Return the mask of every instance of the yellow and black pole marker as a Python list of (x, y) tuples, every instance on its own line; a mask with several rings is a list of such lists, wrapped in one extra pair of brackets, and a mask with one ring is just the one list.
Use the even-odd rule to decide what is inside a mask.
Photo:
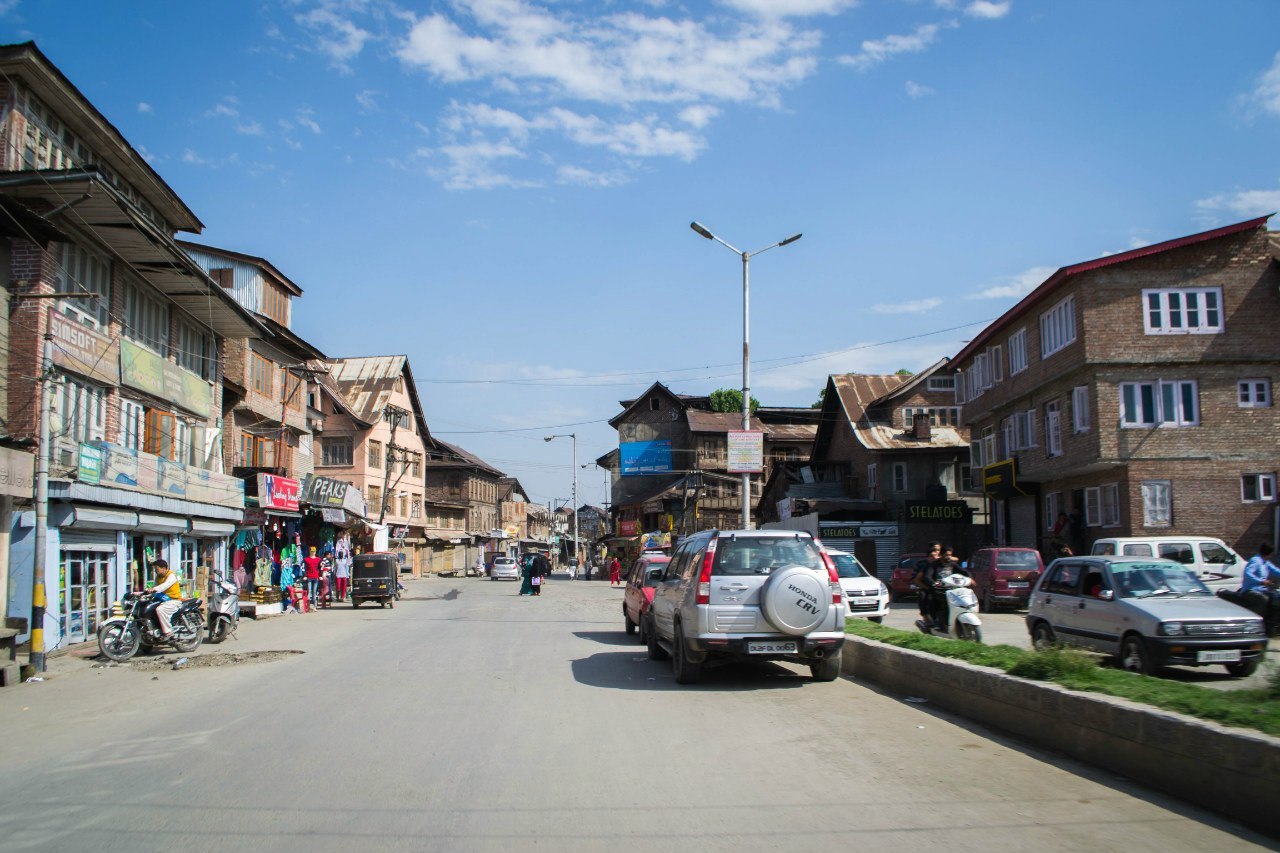
[(52, 335), (46, 332), (43, 361), (39, 384), (41, 397), (36, 466), (35, 501), (35, 538), (33, 576), (32, 612), (29, 661), (37, 673), (44, 672), (46, 667), (43, 630), (47, 603), (45, 583), (47, 551), (48, 481), (50, 450), (50, 424), (52, 405), (50, 382), (52, 366)]

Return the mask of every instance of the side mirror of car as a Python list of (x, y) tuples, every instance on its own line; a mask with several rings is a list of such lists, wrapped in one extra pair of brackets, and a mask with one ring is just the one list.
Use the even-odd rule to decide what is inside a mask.
[(1234, 565), (1237, 561), (1236, 555), (1232, 554), (1228, 554), (1224, 562), (1225, 565)]
[(647, 571), (646, 575), (646, 579), (650, 581), (661, 582), (664, 577), (664, 569), (660, 568), (652, 568)]
[(1098, 596), (1101, 600), (1110, 601), (1114, 599), (1114, 591), (1109, 589), (1104, 590), (1100, 591)]

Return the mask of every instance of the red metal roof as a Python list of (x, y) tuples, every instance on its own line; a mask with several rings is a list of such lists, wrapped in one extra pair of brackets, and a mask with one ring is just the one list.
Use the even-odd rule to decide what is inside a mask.
[(1091, 260), (1060, 268), (1013, 307), (987, 327), (964, 347), (951, 361), (958, 368), (963, 360), (980, 348), (998, 332), (1013, 322), (1031, 305), (1059, 286), (1067, 279), (1075, 275), (1227, 236), (1263, 226), (1273, 214), (1264, 216), (1128, 251)]

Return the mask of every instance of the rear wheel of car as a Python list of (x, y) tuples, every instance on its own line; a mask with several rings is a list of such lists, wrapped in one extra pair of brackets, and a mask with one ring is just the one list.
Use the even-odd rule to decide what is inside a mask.
[(656, 634), (655, 627), (650, 618), (643, 629), (646, 641), (647, 653), (647, 657), (651, 660), (659, 661), (667, 659), (667, 652), (659, 645)]
[(1127, 671), (1149, 676), (1155, 673), (1156, 667), (1141, 637), (1132, 634), (1125, 637), (1121, 644), (1120, 655), (1120, 666)]
[(623, 608), (624, 621), (625, 625), (625, 630), (628, 635), (633, 635), (636, 631), (637, 625), (631, 618), (628, 613), (624, 603)]
[(1032, 643), (1033, 647), (1039, 650), (1050, 648), (1056, 645), (1057, 641), (1053, 629), (1047, 622), (1042, 621), (1035, 624), (1032, 633)]
[(1255, 658), (1254, 660), (1242, 661), (1226, 664), (1225, 667), (1229, 674), (1235, 677), (1247, 677), (1254, 674), (1257, 670), (1259, 666), (1259, 661)]
[(840, 676), (842, 661), (842, 649), (833, 654), (817, 660), (810, 664), (811, 677), (814, 681), (829, 682), (836, 680)]
[(678, 684), (689, 684), (698, 683), (702, 677), (702, 665), (689, 660), (688, 654), (686, 649), (681, 626), (677, 623), (674, 629), (674, 649), (672, 657), (674, 678)]

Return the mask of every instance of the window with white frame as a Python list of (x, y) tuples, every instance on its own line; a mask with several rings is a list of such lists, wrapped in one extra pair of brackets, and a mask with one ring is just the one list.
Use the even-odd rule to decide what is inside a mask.
[(876, 499), (878, 483), (878, 472), (876, 463), (867, 464), (866, 474), (867, 480), (867, 498), (872, 500)]
[(1063, 453), (1061, 429), (1061, 418), (1060, 405), (1058, 401), (1053, 401), (1046, 404), (1045, 409), (1046, 452), (1047, 456), (1059, 456)]
[(57, 290), (63, 292), (86, 292), (99, 295), (97, 300), (79, 299), (59, 301), (59, 311), (85, 325), (104, 329), (109, 325), (111, 292), (111, 265), (109, 261), (73, 243), (61, 244), (55, 281)]
[(101, 387), (59, 374), (54, 381), (52, 404), (54, 417), (53, 422), (54, 438), (64, 438), (74, 442), (105, 441), (107, 391)]
[(955, 380), (953, 376), (935, 376), (928, 377), (927, 386), (928, 391), (939, 391), (943, 392), (955, 389)]
[(1018, 450), (1037, 447), (1035, 428), (1035, 410), (1029, 410), (1016, 413), (1009, 419), (1012, 426), (1010, 450)]
[(1270, 384), (1269, 379), (1248, 379), (1238, 381), (1238, 403), (1239, 407), (1254, 408), (1270, 407), (1271, 403)]
[(1143, 504), (1144, 527), (1166, 527), (1171, 525), (1172, 514), (1171, 507), (1171, 482), (1167, 480), (1149, 480), (1141, 482), (1141, 492)]
[(1120, 383), (1121, 423), (1123, 427), (1178, 426), (1197, 426), (1199, 422), (1198, 394), (1197, 383), (1193, 380), (1181, 380)]
[(135, 282), (126, 281), (124, 289), (125, 303), (124, 330), (125, 336), (153, 350), (163, 356), (168, 354), (169, 332), (169, 307), (147, 292)]
[(893, 462), (893, 488), (896, 493), (906, 493), (908, 489), (907, 462)]
[(1243, 474), (1241, 481), (1242, 500), (1247, 503), (1252, 502), (1273, 502), (1276, 498), (1276, 475), (1272, 473)]
[(1010, 368), (1009, 372), (1011, 376), (1025, 370), (1027, 366), (1026, 341), (1026, 329), (1022, 328), (1010, 336), (1008, 340), (1008, 345)]
[(1045, 528), (1047, 532), (1052, 532), (1061, 511), (1062, 503), (1062, 492), (1051, 492), (1044, 495), (1044, 518)]
[(903, 418), (904, 428), (911, 429), (914, 424), (914, 415), (919, 414), (927, 414), (931, 426), (960, 425), (959, 407), (903, 407)]
[(209, 330), (203, 329), (184, 319), (178, 322), (178, 334), (177, 343), (178, 347), (177, 358), (179, 365), (207, 380), (213, 379), (214, 339)]
[(988, 351), (975, 356), (972, 369), (973, 381), (973, 396), (979, 395), (991, 386)]
[(1041, 357), (1045, 358), (1063, 349), (1076, 340), (1076, 324), (1074, 306), (1074, 296), (1068, 296), (1040, 316), (1041, 341)]
[(1085, 488), (1085, 520), (1087, 526), (1096, 527), (1102, 527), (1115, 526), (1119, 524), (1119, 492), (1117, 484), (1108, 484), (1101, 486)]
[(992, 464), (998, 460), (996, 453), (996, 436), (995, 427), (992, 425), (984, 427), (982, 434), (982, 462), (983, 466)]
[(990, 362), (991, 376), (993, 383), (998, 383), (1002, 381), (1003, 377), (1003, 360), (1002, 347), (997, 345), (993, 347), (989, 350), (990, 356)]
[(1088, 386), (1078, 386), (1072, 389), (1072, 426), (1074, 434), (1089, 431), (1091, 424), (1089, 390)]
[(141, 403), (121, 398), (121, 417), (119, 443), (124, 446), (136, 450), (141, 450), (144, 444), (145, 426), (145, 407)]
[(1144, 329), (1147, 334), (1208, 334), (1223, 332), (1220, 288), (1169, 288), (1143, 290), (1144, 310)]

